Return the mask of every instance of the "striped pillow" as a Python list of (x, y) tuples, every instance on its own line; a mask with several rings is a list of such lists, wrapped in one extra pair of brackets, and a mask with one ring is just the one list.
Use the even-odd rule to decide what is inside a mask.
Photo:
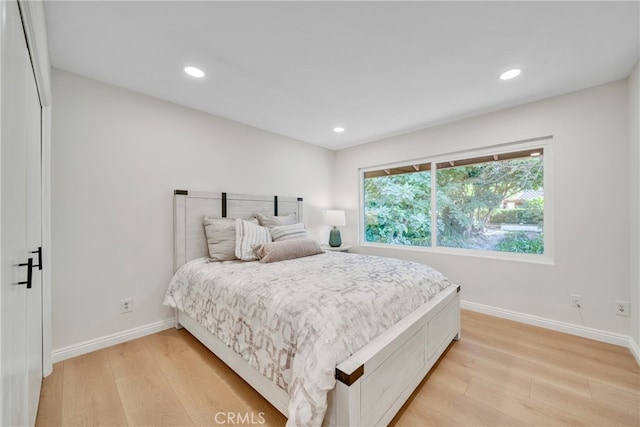
[(304, 223), (297, 223), (297, 224), (272, 227), (270, 230), (273, 241), (279, 241), (295, 239), (304, 239), (308, 238)]
[(236, 219), (236, 239), (235, 254), (237, 258), (246, 261), (251, 261), (257, 259), (253, 251), (253, 247), (260, 244), (272, 242), (271, 234), (268, 229), (245, 220), (240, 219)]

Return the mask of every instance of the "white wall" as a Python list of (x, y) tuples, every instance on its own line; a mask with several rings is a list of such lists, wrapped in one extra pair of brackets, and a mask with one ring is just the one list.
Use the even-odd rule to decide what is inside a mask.
[[(408, 259), (427, 263), (447, 274), (452, 281), (461, 285), (463, 300), (614, 333), (629, 334), (630, 318), (613, 315), (613, 299), (629, 300), (629, 184), (627, 90), (626, 80), (586, 90), (387, 139), (374, 143), (342, 150), (337, 153), (334, 185), (335, 207), (347, 209), (347, 226), (343, 231), (343, 241), (352, 244), (357, 243), (359, 168), (415, 159), (548, 135), (553, 135), (554, 176), (555, 264), (550, 265), (404, 250), (358, 247), (354, 251)], [(580, 309), (569, 307), (569, 294), (582, 294), (584, 307)]]
[[(463, 287), (463, 300), (631, 336), (639, 344), (638, 245), (640, 230), (638, 207), (640, 197), (638, 123), (638, 66), (628, 81), (622, 81), (345, 150), (337, 153), (54, 69), (53, 78), (54, 107), (52, 136), (53, 350), (171, 318), (172, 312), (159, 304), (172, 271), (172, 191), (176, 189), (304, 196), (306, 221), (320, 240), (327, 240), (320, 212), (331, 207), (346, 209), (348, 226), (342, 229), (344, 243), (357, 244), (359, 168), (418, 158), (553, 134), (555, 202), (555, 265), (548, 265), (403, 250), (356, 247), (354, 251), (410, 259), (434, 265)], [(612, 306), (614, 299), (631, 300), (631, 318), (614, 316)], [(119, 299), (134, 297), (134, 313), (119, 315)], [(582, 294), (584, 307), (580, 310), (568, 306), (571, 293)]]
[[(629, 159), (630, 181), (630, 234), (631, 238), (630, 257), (630, 263), (631, 269), (630, 273), (631, 303), (630, 311), (631, 317), (631, 327), (630, 336), (634, 341), (637, 352), (640, 344), (640, 220), (640, 62), (635, 67), (628, 80), (629, 138)], [(640, 354), (636, 354), (636, 358), (640, 358)]]
[[(313, 232), (320, 230), (321, 212), (330, 206), (330, 188), (335, 158), (334, 152), (183, 107), (54, 69), (53, 78), (52, 179), (53, 309), (53, 350), (171, 318), (172, 311), (161, 305), (164, 292), (172, 274), (172, 197), (174, 189), (296, 196), (305, 197), (305, 221)], [(119, 300), (134, 297), (134, 312), (123, 315), (119, 314)]]

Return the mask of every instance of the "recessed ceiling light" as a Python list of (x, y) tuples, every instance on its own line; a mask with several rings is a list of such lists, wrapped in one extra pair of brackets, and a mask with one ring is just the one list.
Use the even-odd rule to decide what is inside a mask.
[(339, 133), (344, 132), (345, 129), (341, 127), (335, 127), (333, 130), (334, 132)]
[(539, 156), (542, 154), (539, 152), (533, 152), (529, 155), (535, 157), (537, 156)]
[(500, 79), (503, 80), (507, 80), (512, 79), (520, 75), (521, 71), (520, 69), (511, 69), (504, 72), (500, 75)]
[(202, 78), (206, 75), (205, 74), (201, 69), (191, 66), (188, 66), (184, 67), (184, 72), (189, 75), (196, 78)]

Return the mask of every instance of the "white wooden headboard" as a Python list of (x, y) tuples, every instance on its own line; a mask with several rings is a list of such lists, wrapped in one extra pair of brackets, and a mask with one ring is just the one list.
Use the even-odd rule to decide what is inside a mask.
[(220, 193), (194, 192), (183, 190), (174, 190), (174, 271), (187, 262), (197, 258), (208, 256), (208, 248), (203, 223), (204, 216), (252, 219), (258, 212), (267, 215), (288, 215), (293, 213), (297, 215), (298, 222), (303, 222), (303, 199), (298, 197), (263, 196)]

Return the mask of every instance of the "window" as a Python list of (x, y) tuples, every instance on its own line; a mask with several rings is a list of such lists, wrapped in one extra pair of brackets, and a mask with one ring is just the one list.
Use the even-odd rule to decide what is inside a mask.
[(431, 246), (432, 237), (431, 224), (431, 163), (425, 163), (416, 165), (368, 172), (364, 172), (364, 187), (365, 241), (369, 242), (419, 246)]
[(367, 171), (363, 175), (363, 186), (364, 242), (397, 245), (464, 249), (529, 254), (544, 254), (544, 146), (538, 146), (515, 151), (506, 151), (471, 157), (453, 157), (449, 159), (436, 159), (432, 162)]

